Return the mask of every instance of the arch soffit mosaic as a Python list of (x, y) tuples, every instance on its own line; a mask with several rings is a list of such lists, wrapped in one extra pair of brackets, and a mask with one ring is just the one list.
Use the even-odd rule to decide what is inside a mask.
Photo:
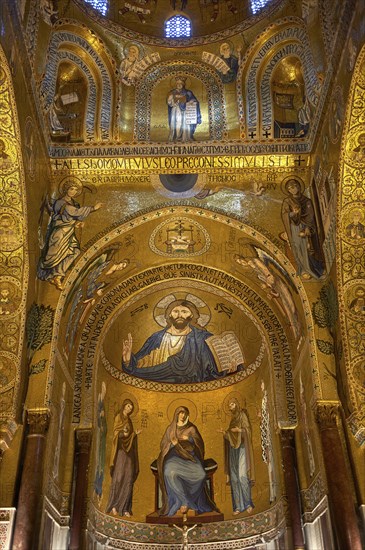
[(0, 285), (1, 301), (0, 314), (1, 350), (0, 356), (1, 368), (1, 399), (2, 405), (0, 419), (0, 424), (7, 423), (12, 426), (20, 406), (20, 401), (21, 382), (25, 383), (21, 371), (23, 340), (21, 336), (25, 331), (26, 299), (28, 284), (29, 262), (27, 252), (27, 217), (24, 172), (22, 159), (19, 123), (10, 69), (5, 54), (0, 46), (0, 92), (2, 100), (0, 105), (1, 125), (1, 140), (4, 145), (0, 160), (0, 177), (2, 193), (2, 208), (0, 226)]
[[(363, 249), (363, 239), (354, 239), (348, 229), (353, 221), (354, 212), (363, 212), (365, 197), (363, 180), (364, 174), (365, 150), (359, 140), (359, 135), (365, 135), (365, 47), (363, 47), (357, 59), (351, 84), (342, 140), (340, 166), (340, 180), (342, 184), (338, 188), (337, 216), (339, 229), (337, 233), (337, 275), (340, 303), (340, 319), (343, 342), (346, 374), (349, 382), (349, 388), (353, 409), (354, 421), (359, 432), (365, 428), (365, 393), (363, 385), (357, 381), (356, 369), (364, 370), (364, 355), (365, 351), (363, 343), (364, 320), (361, 314), (361, 304), (364, 300), (365, 290), (365, 267)], [(359, 223), (365, 225), (363, 215)], [(360, 303), (360, 307), (355, 306)]]

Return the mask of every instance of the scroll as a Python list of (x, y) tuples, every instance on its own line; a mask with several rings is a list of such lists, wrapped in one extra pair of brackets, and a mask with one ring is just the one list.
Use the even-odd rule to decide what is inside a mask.
[(202, 60), (207, 63), (214, 67), (220, 72), (223, 74), (227, 74), (230, 69), (230, 68), (226, 62), (221, 58), (210, 52), (206, 52), (204, 51), (202, 55)]
[(185, 120), (186, 124), (193, 124), (191, 125), (197, 124), (197, 106), (196, 102), (188, 102), (186, 105), (185, 116)]

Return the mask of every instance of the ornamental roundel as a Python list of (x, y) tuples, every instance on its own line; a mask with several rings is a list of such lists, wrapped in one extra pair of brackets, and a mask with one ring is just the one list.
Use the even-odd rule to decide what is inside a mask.
[(353, 318), (365, 320), (365, 283), (357, 283), (347, 288), (345, 294), (345, 302), (348, 314)]
[(152, 251), (159, 255), (169, 257), (186, 257), (197, 256), (203, 254), (209, 249), (211, 240), (209, 235), (205, 228), (196, 221), (186, 217), (174, 217), (158, 225), (152, 233), (149, 241), (149, 245)]
[(23, 244), (22, 222), (20, 216), (13, 208), (1, 208), (0, 219), (0, 250), (4, 252), (12, 252), (20, 248)]
[(341, 226), (342, 238), (351, 245), (364, 245), (365, 241), (365, 211), (362, 202), (355, 202), (341, 212)]
[(348, 134), (346, 142), (346, 161), (352, 166), (358, 168), (363, 168), (365, 161), (365, 132), (364, 125), (360, 125), (353, 128)]
[(18, 280), (11, 277), (0, 277), (0, 320), (7, 319), (17, 314), (22, 300), (22, 292), (21, 285)]

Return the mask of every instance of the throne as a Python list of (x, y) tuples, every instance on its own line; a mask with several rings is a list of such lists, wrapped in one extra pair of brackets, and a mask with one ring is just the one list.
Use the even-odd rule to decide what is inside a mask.
[[(224, 520), (224, 516), (221, 512), (217, 511), (206, 512), (198, 515), (195, 515), (194, 511), (189, 510), (185, 520), (181, 514), (177, 514), (174, 516), (159, 516), (158, 511), (162, 505), (162, 496), (159, 481), (159, 476), (157, 466), (157, 458), (151, 463), (150, 467), (155, 479), (155, 510), (153, 513), (146, 515), (146, 523), (155, 523), (176, 524), (184, 522), (188, 524), (201, 523), (207, 523)], [(203, 466), (207, 476), (206, 480), (207, 490), (212, 501), (214, 502), (214, 493), (213, 478), (218, 466), (214, 459), (209, 458), (204, 460)]]

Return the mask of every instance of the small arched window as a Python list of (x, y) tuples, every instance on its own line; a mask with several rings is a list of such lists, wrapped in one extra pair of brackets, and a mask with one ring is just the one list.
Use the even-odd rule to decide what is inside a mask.
[(165, 38), (191, 38), (191, 24), (190, 20), (186, 17), (181, 15), (175, 15), (165, 21)]
[(90, 4), (94, 9), (98, 11), (104, 16), (107, 14), (108, 8), (108, 0), (84, 0), (86, 4)]
[(250, 5), (251, 3), (251, 8), (252, 14), (256, 14), (266, 6), (271, 0), (251, 0)]

